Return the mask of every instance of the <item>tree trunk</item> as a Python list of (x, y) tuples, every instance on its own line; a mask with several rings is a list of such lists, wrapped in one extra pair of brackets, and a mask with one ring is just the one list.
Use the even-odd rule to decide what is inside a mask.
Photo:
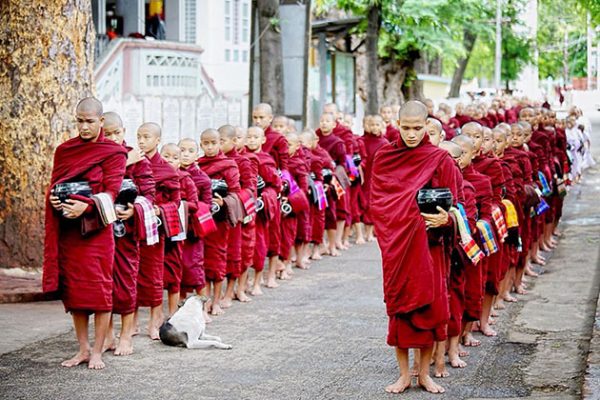
[(379, 82), (378, 75), (378, 40), (381, 21), (381, 12), (380, 5), (376, 4), (370, 7), (367, 17), (368, 21), (366, 36), (366, 48), (367, 84), (366, 89), (367, 99), (365, 112), (368, 114), (379, 114), (378, 87)]
[(282, 47), (280, 28), (279, 23), (274, 22), (279, 20), (279, 0), (257, 0), (257, 8), (259, 23), (260, 47), (260, 101), (271, 105), (275, 114), (282, 114), (284, 110), (283, 66)]
[(379, 74), (378, 95), (382, 103), (387, 105), (400, 104), (404, 102), (402, 87), (406, 76), (407, 68), (401, 61), (391, 58), (387, 58), (385, 59), (380, 59), (379, 69), (378, 70)]
[(80, 99), (91, 94), (93, 86), (93, 55), (95, 35), (92, 22), (90, 0), (33, 0), (25, 7), (20, 0), (1, 0), (0, 5), (0, 24), (3, 28), (0, 33), (0, 161), (0, 267), (40, 267), (43, 259), (44, 217), (44, 197), (52, 167), (53, 154), (57, 145), (75, 133), (74, 108)]
[(458, 61), (458, 65), (454, 72), (452, 80), (449, 94), (449, 98), (455, 98), (460, 96), (460, 91), (464, 75), (477, 38), (476, 34), (473, 33), (468, 30), (464, 30), (463, 42), (465, 49), (466, 55)]
[(418, 73), (422, 73), (424, 62), (423, 56), (420, 51), (416, 51), (414, 56), (408, 66), (403, 84), (402, 90), (405, 100), (416, 100), (423, 101), (425, 98), (423, 90), (423, 82), (418, 79)]

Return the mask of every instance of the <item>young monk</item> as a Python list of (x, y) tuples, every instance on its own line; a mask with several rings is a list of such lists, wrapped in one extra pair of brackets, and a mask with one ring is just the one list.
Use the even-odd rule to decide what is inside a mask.
[(383, 262), (384, 296), (389, 322), (387, 343), (395, 348), (401, 376), (395, 383), (386, 387), (386, 392), (399, 393), (411, 386), (408, 352), (408, 348), (420, 348), (420, 359), (418, 375), (418, 384), (431, 393), (443, 393), (444, 389), (432, 380), (429, 374), (429, 367), (434, 341), (445, 340), (443, 329), (448, 319), (448, 302), (444, 272), (445, 255), (441, 228), (452, 224), (447, 212), (440, 207), (437, 214), (421, 214), (414, 199), (418, 191), (425, 186), (449, 188), (456, 199), (457, 187), (454, 162), (445, 151), (430, 144), (426, 130), (427, 109), (421, 102), (409, 101), (401, 107), (399, 121), (401, 140), (383, 147), (378, 151), (374, 161), (371, 200), (374, 222)]
[(152, 340), (160, 340), (158, 331), (163, 321), (163, 315), (162, 304), (166, 239), (181, 234), (181, 228), (178, 210), (181, 198), (179, 176), (176, 170), (159, 154), (158, 149), (161, 139), (161, 127), (154, 123), (145, 123), (138, 128), (137, 137), (139, 147), (150, 161), (156, 186), (156, 200), (154, 208), (157, 216), (161, 219), (162, 223), (159, 229), (159, 243), (151, 246), (141, 246), (140, 259), (140, 272), (138, 282), (138, 306), (151, 306), (151, 313), (148, 330)]
[(222, 283), (227, 274), (228, 246), (230, 227), (235, 225), (239, 222), (232, 217), (232, 213), (238, 215), (242, 213), (241, 209), (235, 210), (239, 203), (237, 196), (240, 191), (240, 175), (238, 167), (235, 161), (225, 156), (221, 149), (221, 140), (220, 133), (214, 129), (208, 129), (202, 132), (200, 139), (200, 145), (205, 155), (197, 160), (198, 166), (213, 180), (224, 180), (227, 185), (227, 196), (222, 197), (217, 193), (213, 193), (213, 201), (222, 209), (214, 215), (217, 226), (217, 230), (205, 238), (205, 271), (211, 297), (209, 308), (212, 315), (218, 316), (224, 313), (221, 305)]
[[(125, 172), (127, 153), (124, 147), (104, 138), (102, 128), (104, 121), (102, 105), (96, 98), (85, 98), (77, 104), (76, 113), (78, 136), (58, 146), (55, 153), (51, 181), (46, 197), (45, 235), (43, 273), (43, 292), (58, 292), (66, 310), (71, 313), (77, 339), (79, 343), (79, 351), (75, 356), (62, 362), (62, 366), (71, 367), (88, 362), (88, 369), (103, 369), (102, 351), (108, 328), (112, 303), (113, 270), (115, 246), (111, 221), (100, 216), (112, 210), (112, 202), (117, 196)], [(92, 187), (93, 199), (72, 196), (63, 203), (51, 192), (58, 183), (85, 181)], [(89, 316), (94, 313), (95, 338), (94, 347), (90, 348), (88, 336)]]
[(181, 203), (179, 208), (184, 207), (184, 211), (179, 213), (185, 215), (181, 218), (183, 231), (181, 235), (177, 237), (167, 239), (165, 245), (165, 260), (164, 264), (165, 268), (163, 278), (163, 284), (168, 293), (168, 308), (169, 316), (173, 315), (177, 310), (180, 297), (180, 293), (183, 269), (183, 240), (185, 240), (187, 233), (186, 225), (189, 219), (189, 215), (194, 215), (198, 208), (197, 202), (198, 197), (198, 193), (193, 180), (187, 172), (180, 170), (180, 166), (181, 150), (175, 143), (167, 143), (161, 149), (161, 156), (177, 171), (180, 185), (180, 189)]
[(373, 221), (370, 210), (371, 201), (370, 200), (373, 161), (376, 153), (381, 147), (387, 144), (387, 140), (383, 136), (386, 128), (384, 118), (378, 115), (364, 117), (366, 118), (363, 120), (364, 132), (362, 140), (365, 149), (363, 195), (365, 203), (365, 209), (363, 219), (365, 226), (365, 241), (370, 242), (375, 241)]
[[(246, 147), (250, 153), (255, 154), (259, 160), (258, 169), (258, 176), (264, 181), (265, 187), (258, 193), (259, 199), (264, 206), (257, 212), (256, 226), (255, 230), (256, 234), (254, 259), (252, 265), (255, 270), (254, 280), (250, 294), (256, 296), (263, 294), (261, 287), (265, 260), (268, 254), (270, 235), (270, 224), (274, 221), (280, 221), (274, 217), (280, 214), (280, 207), (277, 197), (281, 190), (281, 179), (277, 171), (276, 163), (272, 156), (267, 153), (262, 151), (262, 147), (266, 140), (264, 132), (261, 127), (249, 127), (246, 136)], [(273, 275), (268, 278), (272, 281), (266, 283), (271, 285), (276, 284), (276, 272), (273, 268)]]
[(440, 121), (434, 118), (427, 118), (427, 130), (429, 137), (430, 142), (435, 146), (439, 146), (440, 143), (445, 139), (445, 135)]
[[(291, 180), (288, 193), (283, 194), (282, 202), (287, 202), (289, 197), (294, 196), (299, 200), (292, 206), (298, 205), (299, 208), (302, 204), (308, 206), (308, 200), (305, 195), (308, 191), (308, 169), (300, 151), (300, 140), (298, 135), (291, 133), (286, 136), (290, 155), (289, 162)], [(295, 211), (292, 207), (292, 213), (282, 216), (282, 237), (280, 255), (285, 265), (287, 274), (281, 278), (288, 278), (293, 274), (291, 263), (291, 251), (294, 245), (297, 231), (298, 214), (306, 210), (298, 208)], [(297, 191), (292, 194), (292, 186), (298, 185)], [(298, 258), (303, 255), (297, 255)]]
[[(241, 274), (238, 279), (238, 283), (235, 294), (236, 299), (243, 303), (253, 301), (246, 293), (248, 287), (248, 269), (253, 265), (256, 242), (256, 226), (257, 214), (255, 212), (251, 219), (245, 218), (242, 227), (242, 251)], [(246, 149), (246, 131), (240, 127), (236, 127), (236, 131), (237, 143), (236, 148), (239, 154), (248, 159), (250, 162), (252, 178), (256, 181), (258, 174), (260, 161), (258, 157), (255, 153), (251, 152)], [(256, 183), (252, 188), (252, 195), (256, 200), (258, 197)]]
[[(358, 173), (351, 182), (350, 193), (351, 217), (352, 226), (347, 226), (344, 235), (344, 245), (348, 247), (350, 246), (349, 240), (352, 230), (354, 230), (356, 244), (363, 244), (366, 242), (364, 236), (362, 218), (363, 220), (364, 208), (363, 183), (364, 177), (363, 164), (363, 160), (366, 156), (365, 148), (360, 136), (354, 134), (353, 139), (354, 152), (352, 162)], [(359, 158), (361, 162), (357, 162)]]
[[(316, 132), (319, 137), (319, 145), (328, 152), (331, 158), (337, 166), (343, 166), (346, 162), (344, 143), (340, 138), (333, 134), (333, 130), (336, 124), (334, 115), (330, 113), (324, 113), (320, 119), (320, 127)], [(345, 249), (341, 241), (345, 223), (345, 211), (341, 212), (336, 211), (341, 207), (344, 209), (346, 202), (343, 198), (346, 194), (335, 197), (336, 205), (335, 211), (330, 206), (327, 210), (325, 216), (325, 228), (327, 232), (329, 256), (340, 256), (338, 249)]]
[(285, 136), (289, 131), (289, 127), (288, 118), (284, 116), (279, 115), (274, 117), (271, 123), (271, 128), (275, 131)]
[(385, 125), (385, 131), (382, 136), (391, 143), (395, 142), (400, 138), (400, 133), (398, 129), (394, 125), (395, 114), (391, 105), (385, 105), (380, 108), (380, 115)]
[(498, 295), (499, 289), (501, 265), (503, 261), (502, 246), (506, 233), (502, 197), (505, 190), (505, 180), (500, 161), (494, 154), (494, 141), (491, 129), (474, 125), (467, 124), (465, 132), (473, 141), (476, 155), (473, 160), (473, 165), (476, 171), (488, 177), (492, 186), (492, 212), (495, 216), (493, 225), (495, 229), (494, 234), (498, 248), (497, 252), (488, 256), (487, 261), (487, 274), (483, 276), (484, 288), (484, 297), (479, 325), (481, 332), (486, 336), (496, 336), (496, 332), (489, 326), (494, 296)]
[[(254, 194), (256, 190), (257, 176), (252, 165), (250, 160), (239, 153), (237, 149), (238, 140), (235, 127), (228, 125), (223, 125), (218, 130), (220, 135), (221, 145), (221, 149), (225, 156), (235, 161), (239, 170), (240, 182), (240, 191), (238, 196), (244, 208), (245, 217), (254, 218), (255, 200)], [(236, 297), (236, 282), (242, 273), (242, 250), (243, 246), (242, 237), (242, 223), (238, 223), (236, 226), (231, 228), (229, 234), (227, 254), (227, 285), (225, 293), (221, 302), (222, 308), (229, 308)]]
[[(207, 296), (205, 272), (204, 271), (204, 242), (202, 232), (197, 230), (195, 223), (190, 222), (187, 237), (183, 243), (182, 254), (182, 264), (183, 268), (181, 286), (181, 298), (186, 298), (188, 292), (195, 292), (200, 295)], [(198, 215), (190, 215), (190, 219), (197, 218), (208, 213), (212, 202), (211, 180), (198, 166), (196, 162), (199, 156), (199, 147), (195, 140), (190, 138), (184, 138), (177, 144), (181, 151), (180, 169), (189, 174), (195, 184), (198, 196), (197, 200), (198, 208)], [(206, 322), (211, 322), (208, 313), (204, 310)]]
[[(296, 258), (296, 267), (300, 269), (310, 269), (310, 249), (309, 245), (311, 241), (312, 228), (311, 223), (311, 209), (314, 203), (310, 201), (318, 195), (315, 181), (316, 175), (316, 165), (313, 166), (313, 157), (310, 148), (309, 140), (307, 136), (303, 136), (305, 131), (298, 135), (300, 143), (299, 149), (300, 157), (304, 162), (305, 169), (309, 174), (309, 183), (312, 179), (313, 183), (306, 194), (310, 204), (308, 209), (297, 214), (297, 228), (295, 244)], [(318, 173), (321, 174), (321, 168), (319, 168)], [(311, 192), (315, 189), (315, 193)]]
[[(136, 232), (137, 224), (134, 217), (136, 212), (133, 204), (128, 204), (126, 208), (116, 209), (117, 218), (125, 224), (126, 230), (125, 235), (121, 237), (115, 237), (115, 254), (113, 270), (113, 314), (121, 314), (121, 329), (119, 342), (116, 348), (111, 316), (109, 330), (104, 349), (114, 349), (114, 355), (129, 355), (133, 353), (133, 345), (132, 336), (135, 330), (134, 313), (136, 308), (137, 294), (136, 286), (139, 267), (139, 245)], [(138, 196), (142, 196), (152, 203), (155, 197), (155, 184), (150, 163), (141, 152), (126, 145), (124, 141), (125, 129), (119, 115), (113, 112), (106, 112), (104, 116), (104, 134), (106, 139), (112, 140), (126, 148), (128, 153), (127, 166), (124, 178), (133, 180), (138, 190)]]

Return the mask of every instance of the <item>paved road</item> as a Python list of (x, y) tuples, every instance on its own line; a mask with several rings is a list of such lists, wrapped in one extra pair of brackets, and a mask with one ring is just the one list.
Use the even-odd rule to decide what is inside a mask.
[[(307, 271), (298, 271), (294, 280), (248, 305), (238, 305), (209, 326), (209, 333), (219, 335), (235, 348), (231, 351), (194, 351), (167, 347), (142, 336), (135, 338), (136, 353), (127, 359), (106, 355), (107, 370), (91, 372), (84, 367), (68, 369), (59, 367), (60, 361), (76, 352), (75, 339), (59, 303), (37, 303), (0, 306), (0, 352), (0, 398), (57, 399), (165, 399), (385, 399), (394, 397), (383, 392), (383, 387), (395, 379), (398, 373), (392, 350), (384, 344), (387, 320), (382, 302), (380, 260), (377, 247), (373, 244), (353, 248), (338, 259), (326, 259)], [(472, 350), (468, 369), (451, 371), (451, 377), (442, 381), (448, 391), (437, 399), (507, 398), (562, 399), (579, 398), (598, 294), (600, 276), (597, 272), (600, 225), (600, 169), (590, 170), (582, 186), (570, 192), (563, 224), (564, 237), (542, 276), (533, 283), (532, 293), (504, 312), (497, 327), (500, 334), (498, 338), (483, 338), (483, 346)], [(412, 389), (402, 397), (409, 399), (428, 399), (433, 397), (417, 389)]]

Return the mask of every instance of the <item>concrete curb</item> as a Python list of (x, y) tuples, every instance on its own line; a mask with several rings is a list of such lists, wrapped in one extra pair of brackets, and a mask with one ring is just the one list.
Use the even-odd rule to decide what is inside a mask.
[(18, 269), (5, 270), (0, 271), (0, 304), (9, 303), (19, 303), (41, 301), (56, 300), (56, 294), (52, 293), (42, 293), (41, 273), (37, 272), (30, 272)]
[(593, 326), (592, 334), (589, 346), (589, 352), (586, 361), (586, 367), (582, 391), (582, 398), (585, 400), (596, 400), (600, 399), (600, 296), (596, 303), (595, 318)]

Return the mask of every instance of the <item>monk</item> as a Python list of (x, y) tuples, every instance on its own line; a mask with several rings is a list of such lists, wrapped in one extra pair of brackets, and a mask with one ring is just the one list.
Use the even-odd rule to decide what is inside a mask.
[[(195, 223), (190, 221), (186, 239), (183, 243), (182, 250), (182, 263), (181, 298), (186, 298), (188, 292), (195, 292), (200, 295), (207, 296), (205, 272), (204, 271), (204, 236), (202, 232), (198, 231)], [(199, 168), (196, 162), (199, 156), (199, 147), (195, 140), (190, 138), (184, 138), (179, 141), (178, 146), (181, 150), (180, 169), (189, 174), (196, 187), (197, 193), (198, 215), (190, 215), (190, 220), (207, 213), (210, 209), (212, 201), (211, 181), (207, 174)], [(205, 310), (205, 318), (207, 322), (211, 320)]]
[[(246, 218), (242, 225), (242, 243), (241, 274), (239, 278), (234, 298), (243, 303), (253, 301), (247, 296), (246, 292), (248, 288), (248, 269), (253, 265), (256, 242), (256, 227), (257, 213), (255, 212), (250, 219)], [(251, 152), (246, 149), (246, 139), (247, 131), (239, 127), (235, 127), (236, 131), (237, 143), (236, 148), (239, 154), (250, 161), (251, 173), (255, 183), (252, 187), (252, 196), (257, 200), (257, 179), (260, 161), (258, 157), (255, 153)]]
[(285, 136), (289, 131), (289, 125), (288, 118), (285, 116), (277, 115), (279, 116), (274, 116), (271, 124), (271, 128), (275, 131)]
[(194, 215), (198, 208), (198, 193), (195, 184), (191, 177), (187, 172), (180, 170), (180, 166), (181, 150), (175, 143), (167, 143), (161, 149), (161, 156), (177, 171), (180, 185), (180, 190), (181, 202), (179, 210), (185, 201), (184, 211), (180, 213), (180, 220), (182, 224), (182, 234), (175, 238), (170, 238), (166, 240), (165, 247), (165, 257), (163, 281), (164, 288), (168, 291), (168, 311), (170, 316), (174, 314), (177, 310), (180, 297), (183, 269), (183, 242), (187, 236), (187, 227), (189, 219), (189, 215)]
[[(221, 145), (221, 149), (225, 156), (235, 161), (239, 171), (240, 181), (240, 191), (238, 195), (242, 205), (247, 204), (244, 208), (245, 217), (254, 218), (255, 202), (254, 194), (256, 190), (257, 180), (256, 172), (249, 159), (241, 155), (237, 150), (238, 140), (235, 127), (228, 125), (223, 125), (218, 130), (220, 135)], [(227, 285), (225, 293), (221, 301), (222, 308), (231, 308), (233, 300), (236, 298), (236, 283), (242, 273), (242, 250), (243, 246), (242, 237), (242, 230), (243, 224), (240, 223), (230, 229), (228, 242), (227, 257)]]
[(385, 131), (383, 136), (391, 143), (395, 142), (399, 139), (400, 135), (399, 130), (395, 127), (394, 122), (394, 113), (392, 108), (390, 105), (386, 105), (380, 108), (380, 114), (385, 124)]
[[(104, 349), (114, 349), (114, 355), (129, 355), (133, 353), (133, 344), (132, 337), (135, 330), (134, 319), (137, 297), (137, 279), (139, 267), (139, 247), (137, 229), (139, 224), (136, 224), (134, 216), (136, 212), (133, 204), (129, 203), (126, 207), (116, 208), (117, 218), (125, 224), (126, 231), (124, 236), (115, 238), (115, 254), (113, 270), (113, 314), (121, 314), (121, 329), (118, 346), (114, 346), (115, 338), (112, 327), (113, 323), (111, 316), (109, 331)], [(125, 129), (119, 115), (113, 112), (106, 112), (104, 116), (104, 134), (106, 139), (110, 139), (123, 146), (128, 152), (127, 166), (124, 178), (132, 180), (138, 189), (138, 195), (146, 198), (151, 204), (155, 200), (155, 184), (150, 163), (140, 151), (126, 145), (124, 141)]]
[[(268, 254), (270, 245), (269, 242), (271, 238), (270, 232), (276, 228), (270, 229), (270, 224), (274, 221), (280, 221), (274, 217), (280, 215), (280, 206), (277, 197), (281, 190), (281, 179), (277, 171), (275, 159), (269, 154), (262, 151), (262, 146), (267, 141), (262, 127), (251, 127), (247, 129), (246, 140), (246, 147), (249, 152), (255, 154), (259, 161), (258, 168), (258, 176), (264, 181), (265, 187), (257, 192), (259, 201), (262, 203), (262, 208), (258, 209), (255, 230), (256, 236), (254, 257), (252, 265), (255, 271), (254, 280), (250, 294), (254, 296), (258, 296), (263, 294), (261, 287), (265, 260)], [(267, 284), (272, 286), (277, 284), (276, 279), (276, 271), (274, 268), (271, 276), (270, 274)]]
[(227, 274), (228, 248), (230, 228), (239, 222), (231, 218), (234, 208), (240, 203), (237, 196), (240, 191), (240, 175), (238, 167), (235, 161), (225, 156), (221, 149), (221, 142), (220, 133), (214, 129), (208, 129), (202, 132), (200, 139), (200, 145), (205, 155), (197, 160), (198, 166), (213, 180), (223, 180), (227, 185), (227, 195), (223, 197), (217, 193), (213, 193), (213, 202), (221, 208), (214, 216), (216, 222), (217, 230), (205, 238), (205, 271), (211, 299), (208, 305), (211, 315), (218, 316), (224, 313), (221, 303), (222, 289), (222, 283)]
[[(335, 200), (335, 210), (331, 207), (327, 208), (325, 216), (325, 228), (327, 232), (328, 244), (328, 253), (332, 256), (340, 256), (339, 249), (345, 249), (341, 241), (344, 229), (347, 209), (346, 208), (346, 201), (344, 198), (348, 194), (335, 194), (335, 190), (330, 191), (332, 203)], [(330, 113), (324, 113), (320, 119), (320, 127), (316, 132), (319, 137), (319, 145), (328, 152), (331, 158), (337, 166), (341, 166), (345, 165), (346, 159), (344, 143), (340, 138), (333, 134), (333, 130), (336, 124), (334, 115)], [(344, 211), (337, 211), (341, 206)]]
[(445, 138), (445, 134), (442, 128), (442, 125), (440, 121), (434, 118), (427, 118), (427, 130), (429, 137), (430, 143), (437, 147)]
[[(43, 292), (58, 292), (66, 310), (72, 314), (75, 331), (79, 344), (79, 352), (73, 357), (61, 363), (64, 367), (72, 367), (85, 362), (90, 369), (103, 369), (102, 351), (108, 328), (112, 305), (113, 268), (115, 247), (111, 219), (101, 217), (112, 211), (113, 201), (117, 196), (125, 172), (127, 153), (124, 147), (106, 139), (102, 131), (104, 121), (102, 105), (96, 98), (85, 98), (76, 106), (77, 136), (58, 146), (55, 153), (51, 181), (46, 197), (45, 235), (43, 273)], [(93, 199), (73, 195), (63, 203), (51, 192), (58, 183), (85, 181), (92, 187)], [(88, 337), (88, 316), (94, 313), (95, 341), (91, 349)]]
[(448, 213), (440, 207), (437, 214), (421, 214), (415, 200), (418, 191), (425, 186), (448, 188), (456, 199), (457, 187), (454, 162), (447, 152), (430, 144), (426, 129), (427, 109), (421, 102), (409, 101), (402, 106), (399, 117), (400, 140), (380, 148), (374, 159), (371, 192), (372, 215), (382, 255), (384, 296), (389, 322), (387, 343), (395, 348), (401, 376), (395, 383), (386, 387), (386, 392), (399, 393), (411, 386), (408, 352), (408, 348), (420, 348), (418, 384), (431, 393), (443, 393), (444, 389), (432, 380), (429, 374), (429, 363), (431, 359), (434, 341), (446, 340), (445, 327), (449, 316), (447, 291), (445, 283), (445, 260), (442, 228), (452, 226)]
[(365, 149), (365, 155), (363, 171), (364, 178), (363, 185), (363, 196), (365, 204), (365, 209), (363, 215), (363, 221), (365, 225), (365, 241), (370, 242), (375, 241), (373, 221), (371, 214), (370, 207), (371, 203), (370, 199), (372, 175), (372, 166), (375, 155), (378, 150), (388, 142), (384, 137), (385, 127), (385, 122), (383, 118), (379, 116), (368, 116), (364, 121), (364, 134), (361, 138)]
[[(296, 258), (295, 266), (300, 269), (309, 269), (311, 264), (310, 257), (310, 246), (312, 229), (311, 220), (311, 208), (314, 202), (312, 200), (318, 196), (315, 180), (316, 176), (316, 165), (313, 166), (313, 155), (312, 157), (308, 136), (303, 137), (304, 131), (297, 135), (300, 143), (298, 150), (301, 159), (303, 160), (305, 169), (309, 174), (309, 188), (306, 194), (309, 201), (309, 208), (297, 214), (297, 228), (295, 244)], [(319, 168), (319, 174), (321, 174), (321, 168)]]
[[(282, 236), (280, 256), (285, 265), (287, 274), (282, 274), (282, 279), (288, 278), (293, 274), (291, 262), (292, 252), (295, 242), (298, 220), (298, 215), (308, 209), (308, 201), (306, 194), (308, 191), (308, 176), (309, 172), (306, 163), (302, 157), (303, 153), (300, 150), (300, 140), (297, 134), (291, 133), (286, 136), (290, 155), (289, 162), (291, 182), (286, 194), (282, 193), (283, 196), (282, 201), (289, 204), (292, 208), (290, 213), (282, 217)], [(287, 201), (292, 196), (299, 201)], [(297, 186), (296, 191), (292, 192), (295, 186)], [(296, 256), (302, 257), (301, 254)]]
[(165, 251), (167, 238), (181, 234), (181, 227), (178, 210), (181, 198), (179, 176), (176, 170), (159, 154), (158, 149), (161, 139), (161, 127), (155, 123), (145, 123), (138, 128), (137, 135), (138, 145), (150, 162), (152, 169), (156, 187), (156, 200), (154, 206), (155, 214), (163, 221), (159, 229), (159, 243), (147, 247), (142, 243), (140, 251), (140, 268), (138, 282), (138, 307), (151, 307), (150, 318), (148, 329), (149, 335), (153, 340), (159, 340), (159, 329), (163, 322), (163, 312), (162, 307), (164, 276)]

